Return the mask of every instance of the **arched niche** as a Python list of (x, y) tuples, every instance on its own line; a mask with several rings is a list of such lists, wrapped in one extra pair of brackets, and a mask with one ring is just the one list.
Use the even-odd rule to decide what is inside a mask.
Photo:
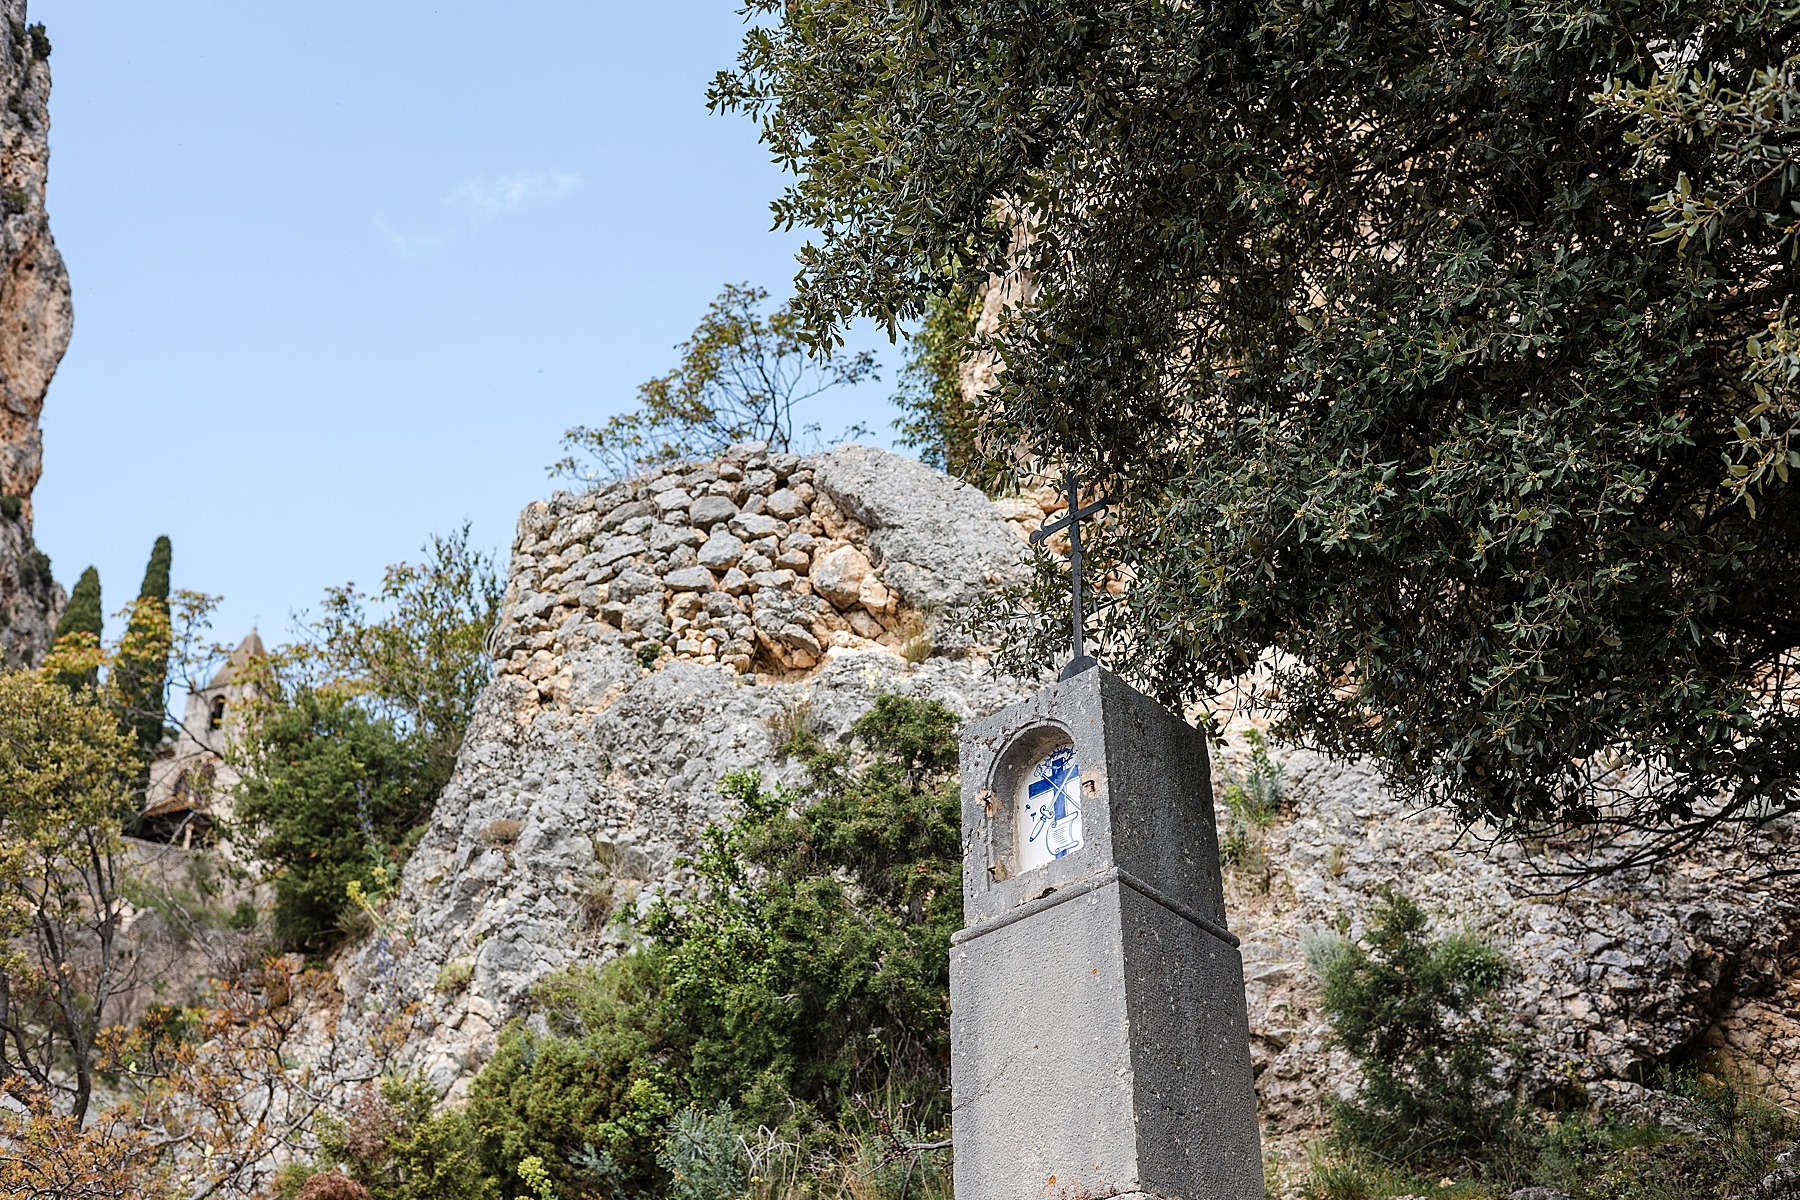
[(996, 863), (992, 873), (997, 881), (1035, 871), (1079, 851), (1085, 843), (1082, 808), (1081, 766), (1072, 736), (1058, 723), (1044, 723), (1020, 731), (997, 759), (990, 787), (994, 800), (989, 816)]

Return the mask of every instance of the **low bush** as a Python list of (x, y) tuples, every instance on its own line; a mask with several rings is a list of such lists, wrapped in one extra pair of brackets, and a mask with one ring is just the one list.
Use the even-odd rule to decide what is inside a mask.
[(1501, 1075), (1504, 1034), (1488, 1002), (1509, 973), (1506, 958), (1491, 946), (1467, 934), (1432, 937), (1424, 911), (1408, 897), (1391, 891), (1374, 913), (1363, 940), (1312, 951), (1320, 967), (1324, 1011), (1331, 1024), (1333, 1041), (1354, 1059), (1362, 1076), (1354, 1099), (1335, 1105), (1334, 1129), (1341, 1144), (1389, 1163), (1420, 1167), (1454, 1164), (1491, 1150), (1514, 1133), (1518, 1112)]
[(417, 1081), (386, 1079), (378, 1087), (367, 1083), (358, 1093), (343, 1120), (324, 1123), (320, 1136), (322, 1160), (342, 1164), (347, 1175), (374, 1200), (501, 1200), (502, 1192), (481, 1159), (476, 1131), (460, 1109), (435, 1110), (435, 1096), (429, 1087)]
[(810, 772), (804, 793), (766, 785), (756, 774), (733, 774), (723, 784), (735, 818), (710, 828), (693, 863), (700, 884), (692, 897), (654, 909), (640, 950), (598, 969), (580, 968), (550, 980), (537, 993), (543, 1028), (513, 1024), (473, 1086), (467, 1113), (487, 1139), (487, 1158), (496, 1170), (535, 1155), (548, 1166), (563, 1197), (637, 1195), (672, 1186), (684, 1152), (672, 1133), (712, 1134), (727, 1103), (739, 1127), (769, 1130), (808, 1162), (820, 1154), (849, 1156), (873, 1120), (869, 1103), (929, 1130), (947, 1125), (948, 948), (961, 916), (959, 804), (953, 780), (956, 718), (940, 704), (884, 695), (855, 727), (853, 749), (827, 753), (813, 736), (795, 739)]
[(1358, 943), (1338, 934), (1310, 934), (1302, 944), (1321, 981), (1333, 1040), (1354, 1058), (1362, 1078), (1353, 1099), (1334, 1105), (1332, 1139), (1317, 1154), (1301, 1191), (1311, 1200), (1373, 1200), (1426, 1193), (1449, 1200), (1471, 1195), (1496, 1199), (1533, 1186), (1589, 1200), (1708, 1200), (1770, 1192), (1770, 1180), (1800, 1189), (1800, 1119), (1713, 1075), (1663, 1071), (1656, 1081), (1663, 1108), (1656, 1119), (1625, 1121), (1595, 1113), (1531, 1114), (1516, 1101), (1508, 1084), (1515, 1037), (1492, 1002), (1509, 969), (1498, 950), (1465, 933), (1433, 938), (1420, 906), (1403, 895), (1389, 893)]

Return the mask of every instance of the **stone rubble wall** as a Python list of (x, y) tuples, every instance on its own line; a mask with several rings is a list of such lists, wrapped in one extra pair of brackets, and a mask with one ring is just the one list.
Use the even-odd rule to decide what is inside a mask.
[[(710, 463), (666, 469), (595, 492), (534, 503), (521, 515), (502, 620), (491, 642), (497, 665), (449, 785), (378, 934), (338, 961), (351, 1023), (416, 1007), (416, 1034), (400, 1060), (454, 1098), (491, 1052), (502, 1023), (528, 1012), (531, 986), (553, 971), (620, 951), (616, 913), (642, 912), (658, 890), (682, 891), (692, 879), (676, 860), (721, 813), (716, 783), (732, 769), (796, 778), (777, 750), (795, 721), (838, 741), (882, 690), (941, 700), (966, 718), (990, 714), (1035, 686), (994, 676), (985, 652), (955, 628), (955, 617), (975, 596), (1016, 575), (1025, 535), (1061, 506), (1050, 490), (998, 502), (905, 458), (857, 445), (814, 456), (772, 455), (750, 445)], [(1800, 1039), (1780, 1012), (1800, 949), (1800, 898), (1789, 888), (1754, 882), (1730, 851), (1566, 891), (1537, 874), (1515, 847), (1482, 852), (1447, 815), (1409, 812), (1365, 765), (1281, 750), (1290, 799), (1285, 815), (1259, 834), (1260, 858), (1228, 870), (1228, 912), (1243, 945), (1259, 1094), (1273, 1147), (1292, 1153), (1324, 1127), (1329, 1098), (1351, 1084), (1348, 1061), (1330, 1050), (1304, 943), (1321, 930), (1359, 933), (1385, 887), (1406, 889), (1449, 929), (1463, 923), (1491, 935), (1518, 966), (1506, 1005), (1524, 1023), (1538, 1068), (1530, 1084), (1537, 1099), (1628, 1101), (1647, 1067), (1716, 1043), (1742, 1063), (1785, 1049), (1768, 1082), (1800, 1102)], [(1217, 756), (1221, 778), (1241, 768), (1242, 742), (1235, 734)]]
[(0, 593), (0, 667), (35, 661), (48, 646), (50, 631), (65, 599), (33, 541), (31, 496), (41, 474), (42, 440), (38, 424), (45, 393), (71, 337), (72, 313), (68, 275), (51, 235), (45, 205), (48, 153), (50, 73), (43, 40), (30, 34), (26, 0), (0, 0), (0, 187), (0, 499)]
[(682, 891), (691, 877), (675, 861), (722, 812), (716, 785), (727, 772), (746, 768), (793, 780), (799, 769), (776, 753), (793, 721), (837, 742), (883, 690), (941, 700), (966, 718), (990, 712), (1020, 697), (1023, 684), (995, 678), (951, 618), (977, 595), (1017, 575), (1025, 524), (1042, 522), (1043, 507), (997, 507), (978, 491), (890, 452), (851, 444), (819, 456), (771, 455), (754, 443), (700, 465), (670, 468), (600, 490), (531, 504), (521, 516), (501, 620), (491, 642), (497, 676), (482, 697), (453, 776), (406, 871), (386, 927), (339, 962), (352, 1027), (417, 1004), (418, 1033), (402, 1059), (444, 1091), (459, 1092), (492, 1049), (500, 1024), (527, 1011), (530, 987), (555, 969), (616, 954), (622, 944), (613, 914), (644, 910), (657, 891)]
[(810, 671), (832, 650), (925, 648), (921, 640), (967, 648), (953, 625), (939, 621), (949, 606), (986, 586), (988, 565), (1016, 557), (1019, 538), (1007, 539), (996, 513), (1018, 534), (1038, 526), (1047, 512), (1036, 500), (1011, 500), (998, 509), (967, 485), (918, 491), (915, 472), (895, 470), (898, 456), (854, 446), (811, 458), (751, 449), (707, 463), (661, 469), (592, 493), (533, 504), (523, 515), (511, 572), (506, 616), (494, 641), (499, 674), (524, 677), (553, 700), (566, 699), (572, 676), (567, 655), (614, 637), (635, 650), (704, 665), (723, 664), (738, 673)]

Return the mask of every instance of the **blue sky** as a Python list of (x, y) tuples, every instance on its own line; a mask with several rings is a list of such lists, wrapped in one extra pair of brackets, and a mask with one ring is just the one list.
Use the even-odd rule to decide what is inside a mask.
[[(328, 583), (374, 583), (383, 564), (410, 556), (427, 535), (471, 521), (476, 541), (505, 552), (519, 508), (553, 489), (544, 472), (566, 427), (628, 408), (637, 384), (673, 365), (673, 351), (725, 281), (753, 281), (785, 296), (800, 235), (771, 232), (768, 205), (783, 183), (745, 119), (707, 114), (704, 86), (732, 58), (743, 27), (730, 0), (530, 0), (516, 4), (319, 2), (150, 4), (31, 0), (54, 45), (49, 214), (73, 281), (76, 334), (45, 404), (45, 475), (35, 494), (38, 539), (66, 584), (89, 562), (99, 566), (109, 611), (134, 595), (153, 538), (173, 537), (176, 585), (225, 595), (214, 633), (233, 641), (254, 623), (279, 638)], [(883, 378), (809, 416), (833, 431), (859, 421), (890, 437), (888, 400), (898, 353), (869, 329), (852, 341), (883, 352)]]

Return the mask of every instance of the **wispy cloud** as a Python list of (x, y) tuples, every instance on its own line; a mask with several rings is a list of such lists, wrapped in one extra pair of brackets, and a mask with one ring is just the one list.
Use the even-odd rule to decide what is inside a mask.
[(533, 204), (564, 199), (582, 185), (582, 178), (577, 174), (557, 172), (538, 172), (530, 174), (471, 180), (460, 185), (445, 198), (444, 203), (461, 210), (477, 221), (489, 220), (518, 211)]
[[(472, 179), (459, 185), (440, 198), (441, 207), (460, 213), (471, 226), (482, 225), (536, 205), (562, 200), (582, 186), (583, 180), (577, 173), (541, 171), (533, 173)], [(457, 239), (453, 229), (442, 228), (443, 217), (433, 224), (441, 227), (407, 231), (396, 228), (377, 216), (375, 224), (394, 252), (405, 258), (431, 258), (443, 253)]]
[(394, 228), (377, 216), (375, 224), (394, 251), (404, 258), (424, 258), (435, 257), (445, 249), (449, 240), (448, 235), (441, 233), (406, 233)]

